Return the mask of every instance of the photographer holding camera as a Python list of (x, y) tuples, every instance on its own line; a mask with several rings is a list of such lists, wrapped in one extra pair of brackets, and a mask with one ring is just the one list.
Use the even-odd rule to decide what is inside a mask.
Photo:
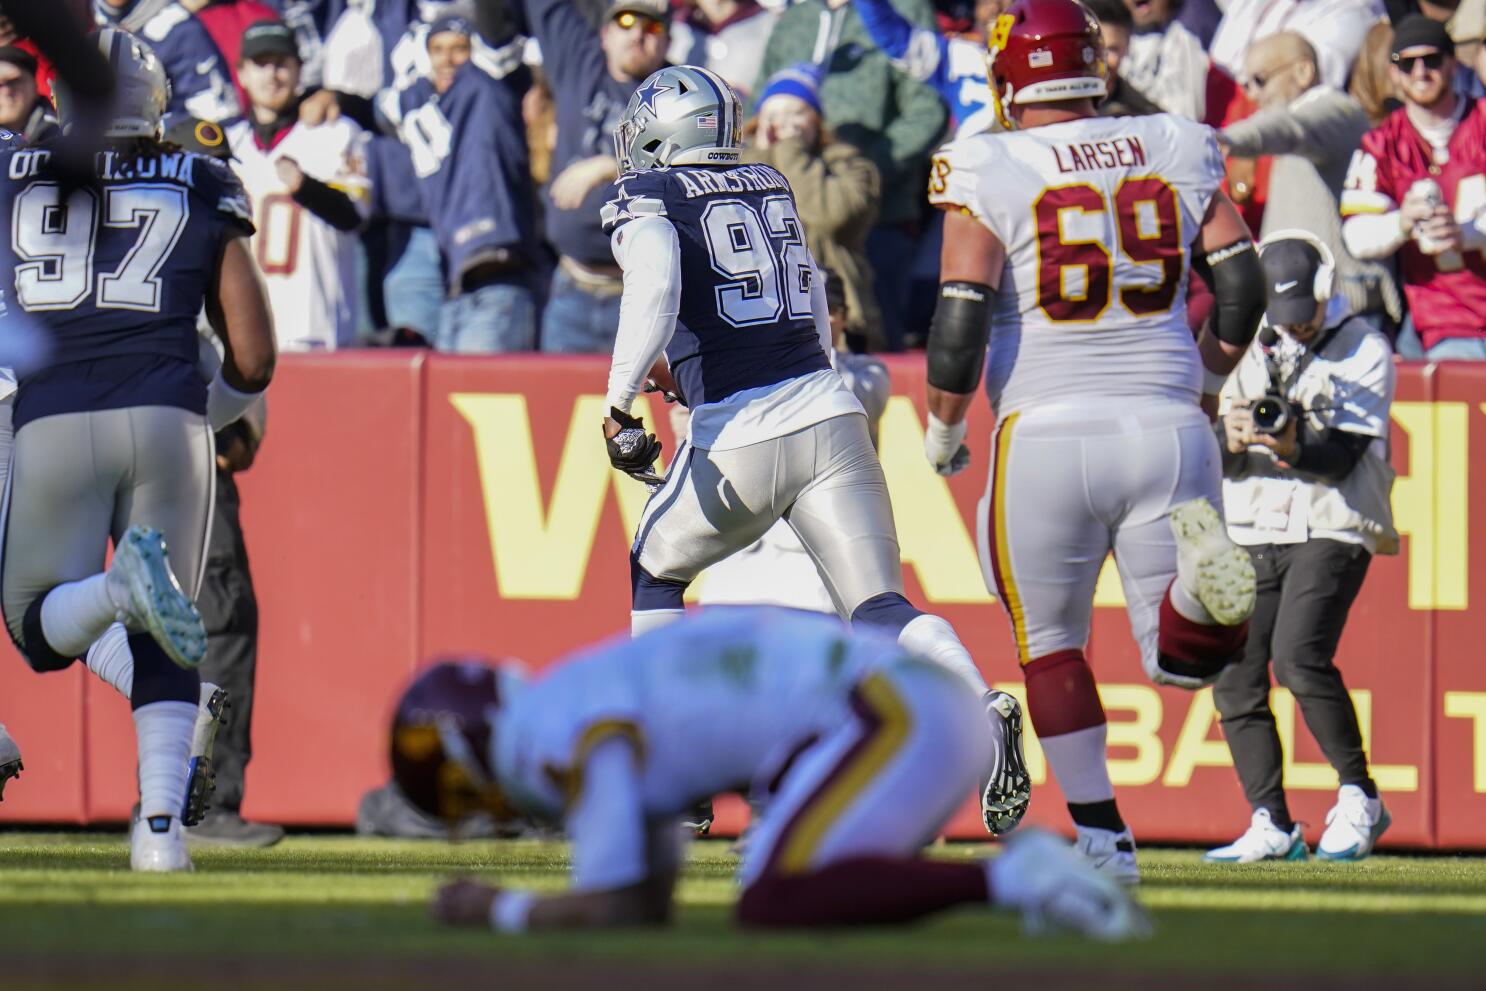
[(1217, 429), (1223, 454), (1225, 512), (1230, 538), (1249, 549), (1258, 576), (1257, 600), (1243, 657), (1225, 669), (1214, 687), (1214, 698), (1238, 775), (1253, 811), (1250, 827), (1234, 844), (1208, 852), (1208, 860), (1247, 863), (1271, 859), (1303, 859), (1310, 854), (1300, 826), (1290, 816), (1283, 788), (1281, 744), (1269, 702), (1271, 661), (1278, 682), (1293, 693), (1308, 727), (1342, 782), (1316, 853), (1323, 859), (1351, 860), (1365, 857), (1391, 821), (1369, 772), (1355, 710), (1333, 659), (1345, 621), (1374, 554), (1395, 554), (1399, 547), (1388, 501), (1394, 476), (1388, 460), (1389, 413), (1396, 378), (1389, 345), (1367, 320), (1349, 315), (1346, 300), (1336, 291), (1334, 259), (1324, 244), (1307, 232), (1282, 229), (1265, 238), (1259, 252), (1269, 291), (1264, 328), (1224, 386)]

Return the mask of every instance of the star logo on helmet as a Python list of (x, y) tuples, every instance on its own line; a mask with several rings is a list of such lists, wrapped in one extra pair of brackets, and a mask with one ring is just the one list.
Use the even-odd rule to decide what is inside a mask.
[(654, 103), (655, 99), (662, 93), (672, 91), (674, 87), (652, 80), (636, 91), (639, 101), (638, 107), (649, 112), (653, 116), (657, 115)]

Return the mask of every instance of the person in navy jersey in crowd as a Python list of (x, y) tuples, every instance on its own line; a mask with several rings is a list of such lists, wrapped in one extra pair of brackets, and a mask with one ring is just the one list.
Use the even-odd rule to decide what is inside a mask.
[(534, 197), (520, 99), (531, 78), (525, 69), (496, 80), (471, 61), (475, 28), (465, 17), (448, 17), (432, 24), (426, 36), (433, 75), (402, 92), (400, 134), (409, 149), (447, 271), (450, 297), (440, 317), (436, 343), (439, 350), (468, 353), (534, 350), (536, 337), (536, 306), (532, 283), (536, 244)]
[(546, 236), (560, 256), (542, 322), (541, 347), (543, 351), (605, 353), (611, 349), (619, 320), (621, 277), (598, 219), (608, 183), (617, 175), (610, 137), (638, 84), (664, 63), (669, 39), (669, 11), (663, 0), (612, 0), (602, 28), (596, 32), (571, 0), (525, 0), (526, 19), (543, 52), (543, 66), (556, 103), (557, 135), (552, 164), (555, 177), (547, 188)]
[(239, 114), (241, 108), (231, 80), (229, 67), (203, 24), (184, 5), (168, 0), (93, 0), (94, 21), (100, 26), (113, 25), (135, 34), (159, 59), (170, 82), (170, 102), (166, 111), (171, 114), (186, 114), (219, 123)]

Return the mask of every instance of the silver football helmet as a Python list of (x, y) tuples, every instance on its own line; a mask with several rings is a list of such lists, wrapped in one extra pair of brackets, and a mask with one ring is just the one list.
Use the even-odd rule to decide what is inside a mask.
[[(150, 48), (133, 35), (117, 27), (105, 26), (94, 35), (94, 40), (114, 74), (114, 91), (104, 133), (107, 137), (160, 137), (162, 119), (170, 97), (170, 84), (161, 63)], [(74, 98), (60, 78), (55, 86), (59, 118), (64, 128), (76, 120), (79, 111)]]
[(721, 77), (709, 70), (690, 65), (664, 67), (644, 80), (631, 98), (614, 135), (616, 155), (621, 171), (644, 170), (681, 165), (731, 165), (740, 161), (742, 108), (736, 95)]

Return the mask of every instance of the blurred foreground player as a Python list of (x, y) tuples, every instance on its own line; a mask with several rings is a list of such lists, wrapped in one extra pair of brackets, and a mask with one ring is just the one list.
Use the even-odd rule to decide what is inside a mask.
[(904, 922), (960, 904), (988, 904), (1020, 911), (1029, 930), (1066, 929), (1109, 941), (1141, 934), (1145, 919), (1122, 891), (1052, 837), (1038, 832), (1016, 837), (1003, 855), (989, 862), (945, 862), (922, 859), (918, 851), (936, 836), (976, 781), (992, 742), (981, 704), (966, 682), (940, 665), (913, 656), (888, 635), (849, 631), (837, 621), (780, 609), (706, 611), (636, 639), (613, 639), (561, 663), (529, 684), (515, 664), (444, 663), (420, 674), (399, 703), (392, 728), (391, 757), (395, 781), (415, 805), (450, 822), (477, 808), (507, 819), (519, 813), (562, 824), (573, 845), (573, 891), (548, 897), (459, 880), (438, 892), (433, 913), (447, 923), (492, 927), (504, 931), (666, 923), (681, 857), (681, 815), (699, 796), (744, 789), (764, 807), (743, 860), (737, 920), (745, 926), (830, 926)]
[[(956, 140), (934, 157), (930, 201), (947, 212), (938, 301), (928, 347), (928, 459), (942, 475), (955, 474), (968, 464), (966, 415), (987, 365), (987, 391), (997, 419), (980, 531), (982, 567), (1009, 614), (1024, 674), (1028, 710), (1077, 828), (1079, 848), (1105, 870), (1131, 884), (1139, 879), (1133, 839), (1118, 811), (1106, 763), (1106, 718), (1086, 657), (1096, 577), (1113, 551), (1145, 670), (1155, 682), (1195, 689), (1211, 682), (1242, 649), (1255, 594), (1254, 570), (1247, 554), (1228, 539), (1219, 515), (1221, 480), (1218, 446), (1199, 404), (1206, 376), (1213, 394), (1254, 337), (1264, 304), (1264, 283), (1248, 230), (1219, 187), (1224, 164), (1210, 128), (1165, 113), (1129, 119), (1096, 116), (1106, 85), (1098, 23), (1077, 0), (1025, 0), (997, 19), (989, 39), (993, 98), (1008, 131)], [(1196, 347), (1183, 315), (1189, 263), (1212, 281), (1216, 298), (1212, 322)]]
[(614, 137), (622, 171), (601, 214), (624, 278), (620, 323), (611, 366), (604, 433), (612, 465), (640, 479), (660, 483), (652, 469), (661, 445), (629, 411), (663, 353), (680, 399), (692, 410), (686, 438), (645, 510), (631, 551), (632, 629), (637, 635), (681, 616), (685, 590), (703, 569), (752, 544), (781, 519), (794, 531), (814, 562), (842, 620), (891, 632), (905, 648), (954, 670), (979, 693), (1001, 744), (983, 769), (982, 813), (989, 831), (1013, 829), (1028, 805), (1030, 780), (1005, 757), (1016, 752), (1021, 707), (1006, 693), (991, 692), (949, 622), (916, 609), (903, 594), (900, 554), (886, 482), (873, 447), (864, 410), (831, 364), (832, 337), (824, 291), (786, 178), (768, 165), (739, 165), (742, 106), (722, 78), (706, 69), (677, 65), (652, 74), (633, 95)]
[[(14, 272), (14, 308), (52, 335), (48, 362), (22, 375), (14, 407), (15, 443), (3, 560), (3, 605), (9, 633), (35, 670), (66, 668), (119, 621), (129, 633), (109, 683), (128, 687), (138, 735), (141, 817), (132, 830), (131, 865), (140, 870), (189, 870), (179, 821), (190, 805), (188, 783), (206, 634), (190, 597), (198, 583), (210, 512), (211, 427), (235, 419), (270, 380), (274, 356), (266, 299), (243, 238), (251, 232), (241, 188), (219, 163), (160, 145), (160, 119), (169, 96), (164, 74), (150, 51), (124, 32), (107, 27), (95, 36), (115, 80), (92, 177), (63, 196), (47, 146), (5, 151), (0, 207), (14, 233), (0, 251), (0, 264)], [(227, 345), (228, 359), (210, 387), (197, 374), (196, 316), (204, 304)], [(75, 118), (70, 92), (58, 86), (64, 127)], [(166, 557), (166, 541), (188, 589), (183, 591)], [(115, 542), (113, 562), (102, 572), (105, 541)]]

